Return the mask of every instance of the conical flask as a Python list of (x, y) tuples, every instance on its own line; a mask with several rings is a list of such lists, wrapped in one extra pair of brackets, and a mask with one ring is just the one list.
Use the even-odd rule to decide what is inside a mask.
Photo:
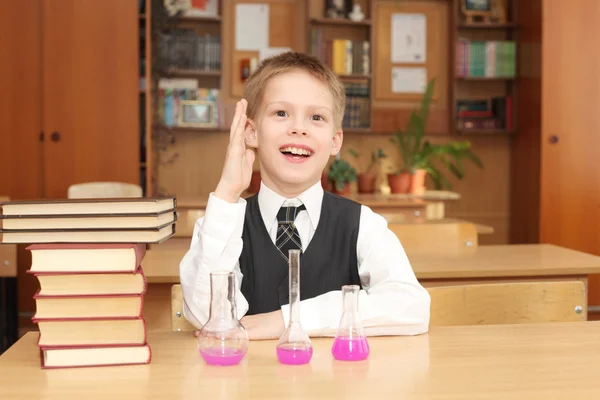
[(209, 319), (198, 334), (198, 348), (201, 355), (207, 364), (214, 365), (234, 365), (239, 363), (244, 357), (247, 351), (249, 339), (246, 331), (236, 317), (235, 292), (235, 276), (233, 272), (212, 272), (210, 276), (211, 298)]
[(312, 359), (313, 349), (312, 344), (308, 336), (302, 328), (300, 321), (300, 250), (289, 250), (289, 292), (290, 314), (289, 324), (287, 328), (280, 338), (276, 350), (279, 361), (283, 364), (299, 365), (308, 363)]
[(368, 358), (370, 351), (366, 335), (365, 335), (358, 309), (360, 287), (357, 285), (347, 285), (342, 287), (343, 307), (343, 312), (332, 347), (332, 353), (335, 359), (347, 361), (358, 361)]

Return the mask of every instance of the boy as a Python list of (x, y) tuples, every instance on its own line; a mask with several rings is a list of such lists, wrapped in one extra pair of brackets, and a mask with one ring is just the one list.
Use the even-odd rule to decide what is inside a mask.
[[(244, 97), (237, 105), (230, 132), (230, 140), (220, 180), (214, 192), (210, 194), (205, 215), (196, 222), (190, 248), (180, 264), (180, 277), (184, 298), (184, 317), (199, 329), (208, 320), (210, 303), (210, 272), (220, 270), (235, 271), (237, 286), (237, 315), (248, 332), (250, 339), (277, 339), (286, 328), (289, 318), (287, 251), (291, 248), (301, 249), (301, 324), (309, 336), (334, 335), (342, 313), (341, 285), (360, 284), (359, 310), (367, 335), (413, 335), (428, 331), (430, 298), (427, 291), (418, 283), (400, 242), (388, 228), (385, 219), (364, 206), (322, 190), (321, 177), (329, 158), (339, 152), (343, 142), (342, 121), (345, 105), (345, 87), (333, 72), (311, 56), (289, 52), (264, 61), (246, 83)], [(255, 154), (259, 157), (262, 182), (259, 193), (247, 199), (239, 198), (250, 182)]]

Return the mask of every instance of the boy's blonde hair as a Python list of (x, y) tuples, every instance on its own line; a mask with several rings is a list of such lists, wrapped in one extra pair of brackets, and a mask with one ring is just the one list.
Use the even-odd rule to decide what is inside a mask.
[(341, 128), (346, 101), (345, 88), (338, 76), (329, 68), (322, 63), (315, 57), (299, 52), (287, 52), (269, 58), (263, 61), (253, 74), (249, 77), (245, 84), (244, 97), (248, 103), (246, 114), (251, 119), (255, 119), (260, 109), (263, 99), (264, 91), (269, 81), (277, 75), (295, 70), (305, 71), (327, 85), (332, 95), (334, 104), (333, 114), (336, 128)]

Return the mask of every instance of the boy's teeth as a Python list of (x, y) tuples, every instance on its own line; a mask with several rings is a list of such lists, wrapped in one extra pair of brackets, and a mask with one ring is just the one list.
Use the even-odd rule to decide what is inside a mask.
[(287, 147), (280, 150), (284, 152), (289, 152), (293, 154), (299, 155), (303, 155), (307, 156), (311, 155), (311, 152), (307, 150), (298, 148), (291, 147)]

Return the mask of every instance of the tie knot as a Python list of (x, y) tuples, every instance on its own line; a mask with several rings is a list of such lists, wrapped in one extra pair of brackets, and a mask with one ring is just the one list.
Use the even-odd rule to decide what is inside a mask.
[(277, 215), (278, 224), (282, 225), (283, 224), (293, 224), (298, 213), (299, 212), (306, 209), (303, 203), (302, 205), (295, 207), (281, 207), (278, 212)]

